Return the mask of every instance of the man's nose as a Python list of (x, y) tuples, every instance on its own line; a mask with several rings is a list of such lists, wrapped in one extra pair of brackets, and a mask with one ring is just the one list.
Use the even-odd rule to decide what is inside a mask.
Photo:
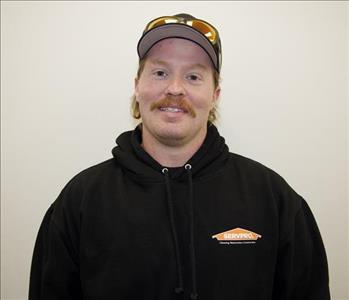
[(166, 91), (166, 94), (169, 95), (177, 96), (184, 95), (183, 81), (182, 80), (179, 76), (173, 76), (173, 77), (169, 79), (168, 84)]

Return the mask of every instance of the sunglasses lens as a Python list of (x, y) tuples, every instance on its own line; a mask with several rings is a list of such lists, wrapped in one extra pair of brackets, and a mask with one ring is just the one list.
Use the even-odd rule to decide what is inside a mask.
[(212, 27), (205, 23), (199, 20), (193, 20), (191, 26), (203, 34), (209, 39), (211, 43), (215, 42), (216, 38), (216, 31)]
[(156, 27), (167, 24), (172, 23), (176, 23), (179, 21), (175, 18), (167, 17), (162, 17), (153, 21), (147, 26), (147, 30), (149, 30)]
[[(187, 25), (192, 27), (200, 32), (204, 35), (209, 39), (211, 43), (215, 43), (217, 36), (216, 31), (213, 27), (206, 23), (200, 20), (190, 20), (183, 22)], [(166, 16), (168, 17), (161, 17), (154, 20), (150, 22), (146, 28), (146, 30), (150, 30), (156, 27), (167, 24), (174, 23), (181, 23), (181, 22), (178, 18), (170, 17)]]

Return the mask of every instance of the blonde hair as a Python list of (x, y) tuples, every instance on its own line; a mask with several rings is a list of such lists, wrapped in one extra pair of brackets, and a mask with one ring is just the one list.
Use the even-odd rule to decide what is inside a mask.
[[(141, 117), (140, 111), (139, 108), (139, 104), (136, 100), (136, 96), (134, 94), (131, 98), (131, 115), (136, 119), (140, 119)], [(215, 104), (213, 108), (209, 111), (208, 121), (214, 124), (217, 119), (218, 115), (218, 108), (216, 104)], [(146, 58), (143, 58), (143, 59), (139, 61), (139, 64), (137, 72), (137, 80), (139, 79), (144, 69)], [(214, 68), (213, 74), (214, 84), (215, 89), (219, 86), (220, 76), (218, 72)]]

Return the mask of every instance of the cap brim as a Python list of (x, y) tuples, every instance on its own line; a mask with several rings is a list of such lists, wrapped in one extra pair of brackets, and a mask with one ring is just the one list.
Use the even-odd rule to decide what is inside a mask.
[(137, 49), (140, 60), (144, 57), (153, 46), (160, 41), (169, 38), (180, 38), (190, 40), (198, 45), (207, 53), (211, 60), (216, 70), (219, 70), (218, 63), (218, 59), (214, 49), (212, 45), (208, 39), (202, 34), (196, 30), (191, 27), (184, 24), (168, 24), (159, 26), (152, 29), (144, 34), (138, 43)]

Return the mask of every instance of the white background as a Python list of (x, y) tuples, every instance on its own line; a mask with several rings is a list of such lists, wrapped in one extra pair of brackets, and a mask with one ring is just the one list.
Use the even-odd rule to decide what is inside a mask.
[(152, 18), (186, 12), (209, 21), (220, 30), (223, 48), (222, 91), (220, 107), (221, 117), (218, 127), (232, 151), (262, 162), (283, 176), (295, 190), (307, 200), (315, 215), (323, 237), (329, 261), (332, 299), (348, 299), (348, 172), (348, 132), (347, 128), (348, 66), (348, 2), (287, 2), (117, 2), (27, 1), (21, 2), (1, 1), (1, 120), (2, 124), (1, 179), (1, 299), (26, 299), (27, 295), (32, 252), (37, 232), (45, 212), (68, 180), (81, 170), (111, 157), (111, 149), (118, 134), (135, 126), (128, 111), (137, 64), (136, 44), (146, 23)]

